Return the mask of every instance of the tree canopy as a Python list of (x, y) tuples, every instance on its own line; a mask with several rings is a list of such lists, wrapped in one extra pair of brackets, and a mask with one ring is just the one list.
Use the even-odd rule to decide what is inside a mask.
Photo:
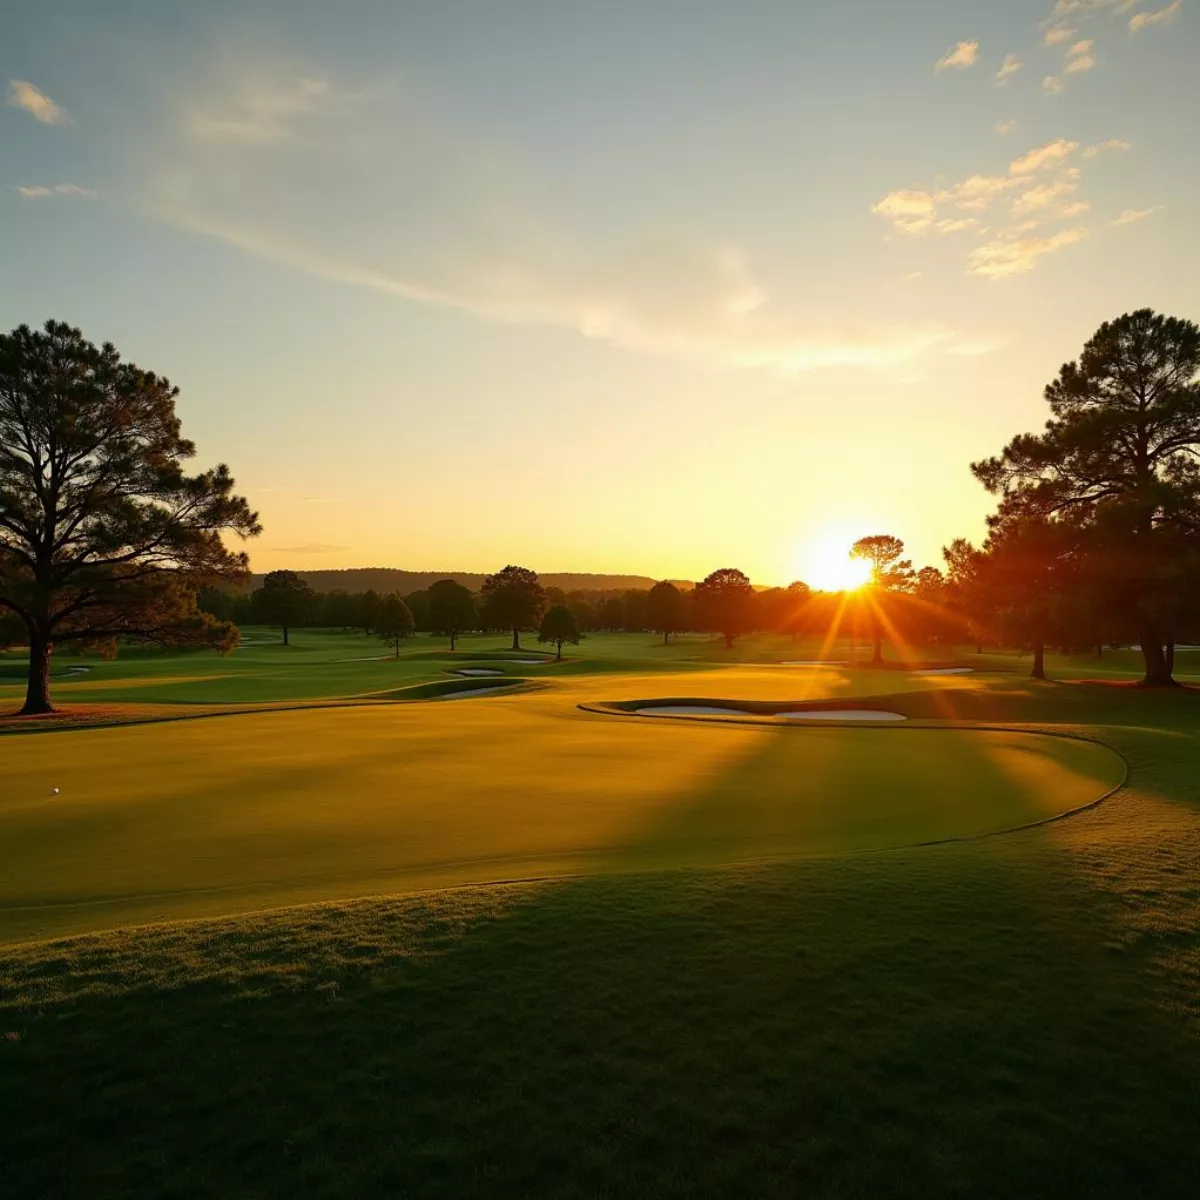
[(511, 630), (513, 634), (512, 650), (520, 650), (519, 637), (521, 630), (536, 627), (545, 607), (545, 593), (539, 582), (537, 573), (525, 567), (510, 565), (486, 578), (480, 590), (483, 610), (492, 627)]
[(316, 592), (295, 572), (290, 570), (276, 570), (267, 574), (262, 585), (253, 595), (253, 609), (256, 619), (263, 623), (281, 626), (284, 645), (290, 645), (290, 630), (306, 622), (315, 609), (317, 602)]
[(549, 608), (542, 619), (538, 637), (539, 643), (553, 643), (556, 647), (556, 659), (562, 659), (562, 646), (566, 643), (578, 646), (581, 636), (575, 616), (567, 605), (561, 604)]
[(883, 662), (882, 648), (887, 593), (912, 591), (916, 583), (911, 561), (903, 557), (905, 548), (903, 540), (891, 535), (873, 535), (857, 539), (850, 551), (850, 556), (870, 563), (871, 575), (866, 599), (870, 612), (873, 640), (873, 662)]
[(735, 638), (753, 628), (753, 607), (755, 594), (749, 578), (738, 569), (723, 568), (713, 572), (695, 587), (695, 600), (698, 615), (705, 629), (722, 633), (725, 639), (727, 648), (732, 648)]
[(376, 635), (386, 644), (393, 647), (397, 659), (403, 641), (413, 633), (415, 626), (413, 614), (404, 598), (397, 593), (390, 593), (381, 599), (375, 626)]
[(50, 321), (38, 332), (24, 325), (0, 337), (0, 607), (21, 620), (31, 653), (24, 713), (50, 713), (49, 675), (55, 645), (121, 638), (230, 648), (237, 636), (233, 626), (198, 611), (195, 595), (200, 588), (245, 579), (248, 558), (226, 547), (223, 534), (249, 538), (261, 532), (257, 516), (234, 490), (234, 481), (224, 463), (191, 476), (183, 468), (196, 449), (183, 435), (174, 404), (179, 391), (166, 379), (123, 360), (111, 343), (98, 347), (69, 325)]
[(1066, 363), (1044, 392), (1052, 413), (1042, 433), (1017, 435), (998, 456), (972, 464), (976, 477), (1001, 500), (994, 521), (1066, 517), (1087, 530), (1092, 548), (1103, 551), (1110, 570), (1109, 586), (1121, 588), (1138, 623), (1147, 685), (1172, 683), (1167, 647), (1184, 604), (1190, 572), (1183, 567), (1187, 549), (1200, 528), (1200, 329), (1192, 322), (1142, 309), (1103, 324), (1085, 345), (1078, 361)]
[(678, 587), (669, 581), (664, 580), (655, 584), (647, 594), (646, 607), (646, 619), (651, 629), (663, 635), (664, 644), (668, 643), (670, 635), (679, 633), (685, 626), (686, 618), (685, 597)]
[(454, 580), (446, 579), (433, 583), (428, 590), (429, 601), (428, 620), (432, 631), (450, 638), (450, 650), (455, 651), (457, 636), (463, 631), (473, 628), (477, 617), (474, 595), (464, 586)]

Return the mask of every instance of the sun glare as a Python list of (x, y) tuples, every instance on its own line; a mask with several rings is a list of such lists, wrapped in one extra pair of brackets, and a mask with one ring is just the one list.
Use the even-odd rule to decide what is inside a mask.
[(821, 536), (809, 545), (802, 554), (800, 564), (801, 578), (815, 589), (825, 591), (847, 591), (859, 588), (869, 582), (871, 570), (870, 564), (864, 560), (851, 558), (849, 552), (853, 539), (840, 532), (831, 532)]

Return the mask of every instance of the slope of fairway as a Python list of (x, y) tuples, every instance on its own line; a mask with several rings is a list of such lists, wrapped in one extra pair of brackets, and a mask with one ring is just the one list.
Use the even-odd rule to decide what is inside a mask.
[(278, 712), (144, 726), (7, 737), (0, 742), (0, 938), (8, 940), (76, 932), (156, 919), (243, 911), (290, 903), (522, 877), (884, 848), (1009, 828), (1084, 805), (1119, 782), (1123, 766), (1117, 756), (1095, 744), (1026, 733), (956, 729), (891, 730), (736, 726), (598, 716), (573, 709), (569, 688), (540, 693), (439, 703)]

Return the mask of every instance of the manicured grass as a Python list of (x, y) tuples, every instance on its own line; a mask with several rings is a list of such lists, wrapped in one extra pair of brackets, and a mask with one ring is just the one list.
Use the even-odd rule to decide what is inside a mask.
[[(7, 938), (205, 912), (246, 914), (0, 948), (0, 1188), (20, 1197), (410, 1196), (414, 1197), (1193, 1196), (1200, 1171), (1200, 793), (1200, 694), (1072, 682), (1035, 684), (1014, 673), (956, 677), (768, 666), (783, 640), (744, 645), (741, 666), (699, 639), (660, 659), (622, 637), (586, 641), (570, 664), (517, 676), (545, 681), (514, 696), (280, 712), (0, 738), (0, 882)], [(904, 713), (914, 723), (874, 729), (642, 718), (580, 711), (579, 704), (701, 697), (754, 704), (851, 700)], [(527, 862), (592, 873), (577, 878), (245, 912), (302, 897), (342, 897), (502, 875)], [(1119, 778), (1126, 759), (1130, 782), (1100, 806), (1057, 822), (982, 840), (860, 852), (1036, 820), (1100, 794)], [(414, 684), (448, 677), (424, 645), (403, 660)], [(1137, 662), (1096, 671), (1056, 661), (1064, 678), (1129, 681)], [(184, 711), (189, 688), (176, 659), (155, 682)], [(323, 664), (317, 658), (286, 687), (317, 698)], [(267, 702), (267, 670), (265, 663), (246, 670)]]
[(854, 728), (783, 729), (605, 718), (574, 709), (576, 689), (561, 685), (550, 693), (410, 705), (284, 712), (3, 739), (0, 750), (7, 792), (0, 804), (0, 939), (58, 934), (154, 919), (269, 907), (303, 900), (545, 875), (886, 847), (1011, 827), (1083, 805), (1120, 782), (1122, 763), (1099, 745), (1022, 733), (928, 729), (899, 735)]

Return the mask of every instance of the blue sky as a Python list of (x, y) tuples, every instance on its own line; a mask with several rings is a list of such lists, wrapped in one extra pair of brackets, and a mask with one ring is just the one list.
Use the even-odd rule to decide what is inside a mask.
[(764, 583), (814, 575), (828, 546), (870, 531), (903, 536), (920, 564), (956, 534), (979, 535), (989, 503), (966, 466), (1044, 419), (1041, 388), (1102, 320), (1141, 305), (1198, 317), (1197, 19), (1190, 0), (853, 3), (312, 3), (41, 3), (8, 19), (0, 66), (8, 104), (0, 110), (0, 326), (65, 318), (182, 386), (181, 413), (204, 461), (227, 460), (267, 528), (252, 550), (256, 567), (373, 565), (481, 569), (517, 560), (542, 569), (623, 570), (691, 577), (736, 564)]

